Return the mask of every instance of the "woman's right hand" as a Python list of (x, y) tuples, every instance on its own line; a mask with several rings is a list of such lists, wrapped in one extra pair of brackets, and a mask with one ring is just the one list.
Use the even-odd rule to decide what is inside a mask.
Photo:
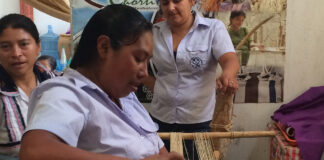
[(178, 153), (174, 152), (169, 152), (171, 153), (159, 154), (153, 155), (148, 157), (142, 160), (184, 160), (184, 157)]

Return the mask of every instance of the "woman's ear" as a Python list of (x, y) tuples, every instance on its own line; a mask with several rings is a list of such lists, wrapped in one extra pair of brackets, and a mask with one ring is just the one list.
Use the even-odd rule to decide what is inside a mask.
[(110, 38), (108, 36), (104, 35), (100, 35), (97, 39), (97, 49), (99, 57), (102, 58), (106, 56), (107, 56), (107, 54), (111, 46), (110, 43)]

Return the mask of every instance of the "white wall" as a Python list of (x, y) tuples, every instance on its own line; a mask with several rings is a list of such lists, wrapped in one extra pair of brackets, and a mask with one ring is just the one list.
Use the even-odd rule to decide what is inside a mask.
[(2, 17), (10, 13), (19, 13), (20, 11), (20, 4), (19, 0), (0, 0), (0, 17)]
[[(323, 8), (324, 4), (324, 0), (313, 0), (309, 1), (301, 0), (287, 0), (287, 29), (286, 45), (284, 95), (284, 103), (287, 103), (295, 98), (312, 86), (317, 86), (324, 85), (324, 54), (321, 52), (324, 52), (324, 23), (322, 19), (324, 12)], [(276, 108), (280, 107), (281, 104), (236, 104), (234, 110), (236, 116), (234, 119), (234, 130), (261, 130), (266, 129), (266, 125), (269, 121), (271, 116)], [(269, 138), (259, 138), (257, 139), (246, 139), (234, 140), (229, 150), (227, 160), (265, 160), (269, 159)]]
[[(53, 29), (56, 34), (60, 34), (64, 33), (69, 29), (70, 25), (71, 24), (51, 16), (34, 8), (34, 21), (40, 34), (41, 35), (47, 33), (47, 27), (50, 23), (53, 27)], [(0, 0), (0, 17), (2, 17), (8, 14), (13, 13), (20, 13), (20, 1), (18, 0)]]
[(57, 35), (61, 34), (66, 33), (70, 27), (70, 23), (64, 21), (51, 16), (34, 8), (34, 21), (41, 36), (42, 35), (46, 33), (47, 33), (48, 29), (48, 25), (52, 25), (52, 26), (54, 33), (59, 34)]
[(285, 92), (286, 102), (291, 100), (302, 93), (311, 86), (315, 86), (324, 85), (324, 37), (324, 24), (323, 20), (324, 10), (323, 11), (324, 1), (322, 0), (313, 0), (309, 1), (301, 0), (288, 0), (287, 29), (287, 50), (285, 70), (286, 70), (285, 75), (286, 79), (285, 88)]

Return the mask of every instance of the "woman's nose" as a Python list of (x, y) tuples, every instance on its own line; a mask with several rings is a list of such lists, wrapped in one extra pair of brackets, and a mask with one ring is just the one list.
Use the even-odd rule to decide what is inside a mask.
[(171, 0), (168, 5), (168, 9), (169, 11), (173, 11), (175, 9), (175, 5)]
[(18, 45), (14, 45), (13, 47), (12, 56), (17, 57), (21, 56), (22, 54), (22, 50)]
[(143, 78), (148, 76), (148, 74), (147, 65), (145, 64), (144, 63), (140, 70), (139, 74), (139, 78)]

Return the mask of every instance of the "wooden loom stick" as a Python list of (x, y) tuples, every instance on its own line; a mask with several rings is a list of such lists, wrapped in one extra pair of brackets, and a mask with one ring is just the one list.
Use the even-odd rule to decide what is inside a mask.
[(182, 143), (183, 139), (182, 139), (181, 135), (174, 132), (171, 132), (170, 135), (170, 151), (173, 151), (178, 153), (182, 155), (183, 155), (183, 147)]
[(236, 47), (235, 49), (238, 50), (240, 49), (242, 45), (246, 42), (251, 35), (264, 24), (274, 17), (276, 15), (273, 15), (269, 17), (262, 21), (249, 32), (240, 42)]
[[(206, 137), (211, 138), (246, 138), (265, 137), (272, 137), (278, 134), (274, 131), (234, 131), (232, 132), (198, 132), (206, 135)], [(171, 132), (158, 132), (158, 134), (161, 138), (162, 139), (170, 139)], [(198, 134), (196, 133), (180, 133), (183, 139), (194, 139), (194, 134)]]

